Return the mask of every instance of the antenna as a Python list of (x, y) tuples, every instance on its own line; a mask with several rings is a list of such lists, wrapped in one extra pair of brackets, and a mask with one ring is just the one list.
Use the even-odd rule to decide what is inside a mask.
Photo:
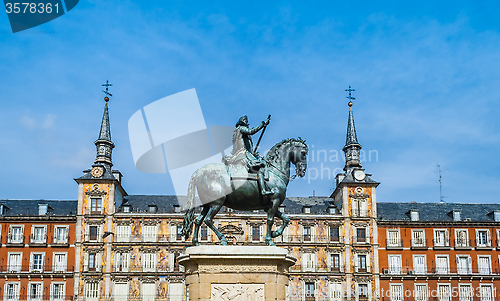
[(442, 177), (441, 172), (442, 172), (440, 164), (437, 164), (437, 166), (439, 177), (439, 191), (440, 199), (440, 203), (445, 203), (444, 200), (445, 196), (442, 195)]

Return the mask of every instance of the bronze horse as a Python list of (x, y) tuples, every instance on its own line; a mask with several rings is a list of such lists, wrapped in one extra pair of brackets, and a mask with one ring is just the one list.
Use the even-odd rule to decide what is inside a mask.
[[(222, 245), (227, 245), (227, 241), (223, 233), (214, 226), (213, 218), (223, 206), (237, 210), (247, 211), (263, 209), (267, 214), (267, 230), (265, 240), (266, 244), (271, 246), (275, 245), (272, 239), (281, 235), (289, 222), (289, 218), (278, 210), (285, 198), (287, 186), (290, 178), (290, 167), (292, 162), (296, 167), (296, 175), (304, 177), (307, 166), (307, 158), (308, 148), (304, 140), (291, 138), (282, 141), (273, 146), (265, 156), (265, 160), (268, 164), (269, 178), (268, 184), (275, 194), (262, 197), (256, 180), (251, 180), (251, 174), (246, 174), (243, 166), (227, 166), (223, 164), (208, 164), (195, 171), (192, 176), (189, 184), (187, 196), (187, 210), (185, 214), (182, 231), (183, 236), (188, 240), (194, 224), (194, 232), (192, 240), (193, 245), (198, 245), (198, 239), (200, 227), (203, 222), (216, 234)], [(202, 205), (202, 213), (195, 218), (195, 192), (196, 188)], [(283, 221), (282, 225), (277, 231), (272, 231), (275, 216)]]

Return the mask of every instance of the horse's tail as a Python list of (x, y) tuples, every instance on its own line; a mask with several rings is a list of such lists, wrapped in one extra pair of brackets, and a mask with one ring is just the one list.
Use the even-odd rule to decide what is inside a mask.
[(188, 239), (192, 231), (195, 213), (195, 192), (196, 188), (195, 184), (196, 178), (195, 180), (195, 175), (193, 175), (190, 180), (188, 187), (187, 198), (187, 202), (186, 206), (187, 210), (184, 217), (182, 229), (182, 235), (186, 238), (184, 239)]

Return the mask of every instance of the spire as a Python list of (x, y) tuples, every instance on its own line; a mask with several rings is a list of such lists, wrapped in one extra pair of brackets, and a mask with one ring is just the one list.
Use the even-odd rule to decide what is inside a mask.
[(344, 91), (349, 91), (349, 95), (347, 97), (349, 100), (348, 107), (349, 105), (349, 113), (345, 146), (343, 148), (345, 155), (345, 159), (346, 163), (344, 169), (346, 171), (355, 168), (361, 168), (360, 159), (360, 154), (361, 146), (358, 142), (354, 123), (354, 119), (353, 115), (352, 108), (354, 98), (350, 93), (356, 91), (350, 87)]
[(112, 96), (112, 94), (108, 92), (108, 87), (113, 85), (107, 81), (106, 84), (101, 85), (106, 87), (106, 91), (102, 90), (105, 95), (104, 99), (106, 103), (104, 109), (99, 136), (95, 143), (97, 151), (96, 159), (94, 163), (97, 164), (101, 164), (107, 167), (110, 171), (113, 164), (112, 163), (112, 149), (114, 148), (114, 144), (111, 140), (110, 124), (109, 119), (108, 105), (109, 97), (107, 96)]

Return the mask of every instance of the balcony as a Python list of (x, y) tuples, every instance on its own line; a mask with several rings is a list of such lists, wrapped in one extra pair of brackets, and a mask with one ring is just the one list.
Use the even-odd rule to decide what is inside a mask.
[(475, 241), (475, 245), (477, 250), (491, 250), (493, 249), (491, 241), (491, 239), (489, 238), (485, 239), (476, 239)]
[(386, 242), (386, 249), (395, 249), (393, 250), (399, 249), (403, 249), (403, 240), (401, 239), (387, 239)]
[(472, 240), (468, 239), (455, 239), (454, 244), (455, 242), (455, 249), (458, 250), (471, 250), (472, 248)]
[(42, 266), (31, 264), (26, 265), (4, 265), (0, 266), (0, 273), (19, 274), (28, 274), (32, 275), (36, 274), (53, 273), (55, 274), (60, 273), (74, 273), (74, 266), (60, 265), (46, 265)]
[(24, 245), (24, 235), (19, 236), (17, 235), (13, 235), (9, 234), (7, 238), (7, 246), (16, 247), (23, 247)]
[(351, 217), (354, 218), (370, 218), (369, 211), (367, 210), (354, 210)]
[(497, 269), (494, 270), (490, 268), (472, 268), (466, 267), (460, 268), (438, 267), (423, 267), (419, 268), (409, 267), (386, 267), (382, 269), (382, 275), (393, 276), (420, 276), (418, 275), (427, 276), (441, 276), (445, 275), (454, 276), (463, 276), (465, 275), (482, 277), (485, 276), (495, 276), (500, 275), (500, 271)]
[(50, 243), (52, 246), (57, 247), (68, 247), (69, 245), (69, 234), (64, 237), (51, 236)]
[(442, 298), (436, 297), (425, 297), (421, 299), (416, 299), (413, 297), (391, 297), (385, 296), (380, 299), (382, 301), (496, 301), (499, 299), (495, 297), (484, 297), (474, 296), (466, 297), (468, 296), (456, 297), (451, 297), (451, 296)]
[(448, 250), (452, 247), (450, 247), (450, 242), (448, 238), (444, 239), (434, 239), (433, 242), (433, 249), (438, 250)]
[(47, 235), (42, 235), (37, 237), (37, 236), (32, 234), (31, 236), (30, 234), (30, 241), (29, 245), (32, 247), (46, 247), (47, 245)]
[(429, 248), (428, 244), (428, 240), (426, 239), (412, 239), (411, 242), (411, 250), (425, 250)]

